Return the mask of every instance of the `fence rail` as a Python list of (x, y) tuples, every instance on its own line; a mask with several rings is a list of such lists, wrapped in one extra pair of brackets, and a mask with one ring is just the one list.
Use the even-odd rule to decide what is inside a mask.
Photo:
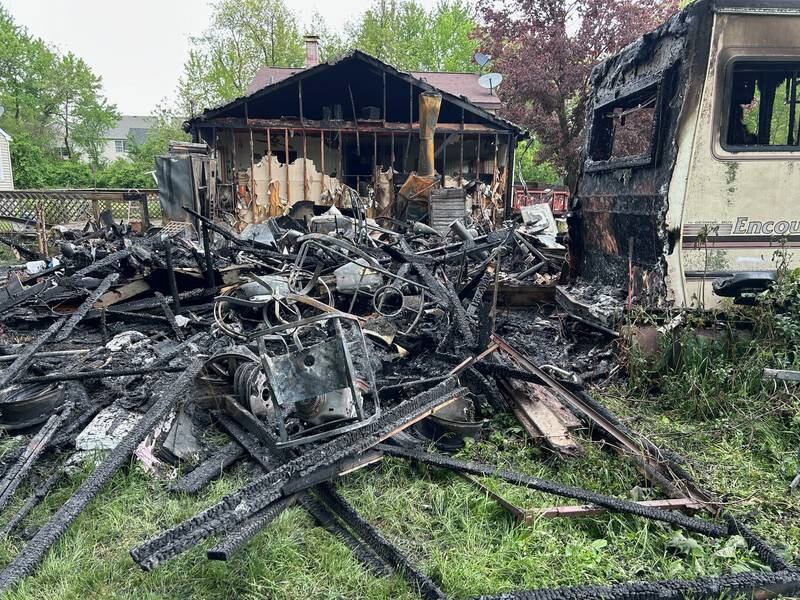
[(110, 210), (115, 220), (140, 221), (146, 229), (150, 224), (150, 220), (162, 217), (157, 189), (131, 190), (93, 189), (56, 189), (38, 190), (20, 190), (0, 191), (0, 231), (12, 231), (36, 225), (38, 210), (43, 215), (46, 226), (84, 223), (89, 220), (97, 221), (101, 211)]

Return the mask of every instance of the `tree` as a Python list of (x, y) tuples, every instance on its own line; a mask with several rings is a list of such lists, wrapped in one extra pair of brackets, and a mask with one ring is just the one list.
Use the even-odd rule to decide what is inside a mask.
[(0, 102), (6, 109), (2, 119), (2, 127), (14, 137), (25, 135), (36, 138), (40, 142), (49, 136), (48, 124), (53, 114), (46, 105), (45, 99), (49, 97), (48, 85), (54, 80), (50, 76), (56, 57), (43, 41), (31, 37), (26, 30), (16, 25), (8, 12), (0, 5)]
[(494, 56), (492, 68), (504, 74), (505, 81), (498, 91), (504, 102), (504, 115), (530, 128), (541, 144), (541, 159), (551, 162), (570, 186), (574, 184), (578, 169), (579, 148), (583, 138), (590, 75), (594, 65), (658, 25), (677, 9), (677, 0), (506, 0), (498, 7), (490, 0), (481, 0), (482, 26), (479, 33), (482, 50)]
[(436, 7), (428, 12), (414, 0), (375, 0), (373, 4), (361, 17), (359, 21), (349, 24), (346, 29), (349, 39), (347, 43), (401, 69), (415, 71), (475, 71), (477, 67), (472, 58), (478, 44), (471, 34), (475, 26), (473, 11), (465, 0), (440, 0)]
[(105, 99), (90, 98), (80, 101), (75, 109), (76, 122), (73, 127), (72, 134), (74, 145), (79, 149), (85, 152), (95, 177), (98, 169), (101, 165), (103, 149), (106, 143), (105, 136), (106, 132), (116, 124), (120, 117), (114, 105), (109, 105)]
[(84, 118), (89, 120), (83, 131), (84, 141), (90, 130), (105, 125), (105, 130), (101, 131), (101, 135), (115, 123), (118, 117), (115, 106), (108, 104), (101, 94), (101, 78), (93, 73), (84, 60), (69, 52), (59, 58), (49, 75), (52, 79), (52, 85), (48, 88), (51, 110), (55, 113), (67, 156), (71, 158), (73, 154), (73, 129), (80, 128)]
[(553, 185), (561, 183), (561, 177), (553, 166), (549, 163), (541, 161), (540, 154), (540, 144), (534, 140), (529, 140), (518, 144), (515, 154), (515, 184), (523, 180), (527, 185), (531, 185), (535, 183), (545, 185)]
[[(216, 105), (242, 95), (261, 66), (301, 67), (304, 63), (304, 51), (299, 21), (281, 0), (221, 0), (213, 5), (212, 26), (200, 36), (192, 39), (190, 51), (179, 86), (180, 105), (186, 115), (195, 115), (203, 108)], [(474, 11), (468, 0), (442, 0), (429, 12), (415, 0), (374, 0), (371, 7), (341, 30), (332, 31), (318, 14), (312, 16), (308, 30), (321, 38), (321, 60), (329, 61), (339, 57), (356, 47), (400, 69), (416, 71), (474, 71), (478, 68), (471, 59), (479, 43), (470, 35), (475, 27)]]
[(213, 4), (212, 25), (200, 36), (191, 38), (190, 54), (184, 66), (184, 73), (179, 83), (179, 94), (181, 107), (187, 115), (193, 115), (203, 108), (225, 102), (243, 94), (258, 69), (263, 66), (302, 66), (304, 58), (303, 42), (296, 17), (281, 0), (220, 0)]
[(118, 118), (115, 108), (102, 95), (101, 80), (82, 59), (71, 53), (61, 54), (16, 24), (10, 14), (0, 6), (0, 103), (7, 109), (0, 119), (0, 126), (13, 136), (12, 157), (16, 186), (23, 187), (90, 185), (92, 169), (73, 160), (63, 161), (54, 154), (55, 147), (63, 145), (69, 159), (77, 158), (73, 150), (78, 148), (87, 154), (95, 171), (99, 163), (100, 143), (103, 134)]

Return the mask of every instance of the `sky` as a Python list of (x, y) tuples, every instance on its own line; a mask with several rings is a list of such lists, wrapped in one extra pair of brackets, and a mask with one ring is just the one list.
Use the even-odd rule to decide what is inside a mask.
[[(188, 39), (207, 28), (211, 11), (206, 0), (6, 0), (0, 0), (18, 24), (26, 27), (30, 33), (65, 51), (71, 51), (85, 60), (102, 79), (105, 93), (123, 115), (149, 115), (162, 100), (174, 98), (178, 79), (188, 52)], [(286, 3), (297, 13), (302, 23), (309, 23), (315, 11), (325, 18), (330, 30), (335, 30), (368, 8), (372, 0), (290, 0)], [(434, 0), (420, 0), (427, 9), (434, 4)]]

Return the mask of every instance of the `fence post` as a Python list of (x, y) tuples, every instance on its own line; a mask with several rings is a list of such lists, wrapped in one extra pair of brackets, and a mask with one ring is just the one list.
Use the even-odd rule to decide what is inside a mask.
[(141, 221), (142, 225), (143, 233), (147, 231), (151, 226), (149, 212), (148, 202), (146, 194), (143, 194), (143, 198), (140, 202), (141, 206)]
[(99, 201), (95, 199), (91, 200), (93, 217), (95, 222), (95, 226), (99, 228), (99, 213), (100, 215), (99, 206)]

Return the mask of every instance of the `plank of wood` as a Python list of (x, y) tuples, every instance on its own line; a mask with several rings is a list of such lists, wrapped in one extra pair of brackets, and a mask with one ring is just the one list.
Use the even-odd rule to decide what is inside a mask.
[(561, 403), (557, 397), (545, 386), (528, 382), (527, 388), (531, 393), (534, 398), (541, 402), (557, 415), (559, 419), (569, 431), (573, 431), (583, 428), (583, 425), (579, 419)]
[(143, 279), (136, 279), (102, 295), (94, 305), (93, 308), (98, 309), (106, 308), (115, 304), (129, 299), (139, 294), (151, 290), (150, 285)]
[(529, 383), (507, 380), (500, 380), (500, 387), (509, 400), (515, 415), (527, 432), (535, 439), (540, 438), (551, 448), (558, 453), (565, 456), (577, 456), (583, 454), (583, 450), (571, 434), (566, 425), (562, 422), (557, 414), (535, 396), (529, 388)]
[[(539, 516), (546, 518), (559, 518), (564, 517), (571, 518), (598, 515), (607, 512), (605, 508), (593, 505), (577, 505), (573, 506), (563, 506), (527, 511)], [(695, 511), (702, 510), (703, 506), (702, 504), (687, 498), (680, 498), (676, 499), (665, 499), (636, 502), (642, 506), (653, 507), (668, 510), (676, 510)]]
[(764, 368), (763, 377), (766, 381), (769, 379), (787, 381), (800, 381), (800, 371), (774, 369)]
[[(511, 514), (517, 523), (524, 524), (530, 524), (541, 518), (574, 518), (597, 515), (607, 512), (605, 508), (594, 505), (561, 506), (545, 508), (524, 508), (514, 504), (484, 485), (479, 479), (465, 474), (460, 475), (466, 479), (498, 503)], [(664, 499), (636, 502), (640, 505), (659, 508), (667, 510), (681, 510), (687, 512), (695, 512), (704, 509), (703, 504), (689, 498), (677, 498), (673, 499)]]

